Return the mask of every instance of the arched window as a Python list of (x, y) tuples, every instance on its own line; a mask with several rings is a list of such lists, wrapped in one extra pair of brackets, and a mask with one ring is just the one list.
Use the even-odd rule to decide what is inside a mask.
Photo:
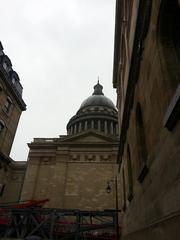
[(144, 127), (143, 119), (142, 114), (140, 103), (138, 103), (136, 109), (136, 133), (137, 141), (138, 159), (138, 164), (137, 169), (138, 167), (138, 181), (141, 182), (143, 181), (145, 176), (146, 176), (148, 170), (146, 165), (147, 159), (147, 152), (146, 143)]

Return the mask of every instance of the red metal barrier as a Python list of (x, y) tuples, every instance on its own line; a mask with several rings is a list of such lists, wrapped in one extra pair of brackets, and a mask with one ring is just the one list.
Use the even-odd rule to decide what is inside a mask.
[[(13, 237), (22, 238), (36, 234), (41, 237), (46, 237), (47, 239), (51, 239), (54, 237), (58, 239), (63, 238), (71, 238), (76, 237), (77, 239), (98, 240), (116, 240), (118, 235), (117, 236), (116, 214), (118, 214), (114, 211), (81, 211), (77, 209), (60, 209), (42, 208), (45, 203), (49, 201), (49, 199), (45, 199), (41, 200), (29, 200), (17, 203), (11, 203), (0, 205), (0, 237), (4, 237), (8, 232), (8, 237), (11, 237), (11, 232)], [(120, 228), (118, 227), (118, 228), (120, 232)]]

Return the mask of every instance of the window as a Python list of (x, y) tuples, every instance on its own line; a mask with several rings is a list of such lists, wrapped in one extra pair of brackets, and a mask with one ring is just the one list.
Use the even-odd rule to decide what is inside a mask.
[(129, 145), (128, 144), (127, 151), (127, 160), (128, 176), (128, 200), (131, 201), (133, 197), (133, 181), (132, 170), (131, 157)]
[(173, 7), (173, 17), (172, 15), (173, 20), (171, 21), (173, 21), (172, 32), (172, 38), (175, 49), (177, 56), (177, 57), (180, 63), (180, 7), (179, 5), (180, 3), (176, 0)]
[(12, 83), (15, 84), (16, 82), (15, 78), (13, 76), (12, 78)]
[(1, 119), (0, 122), (0, 134), (1, 134), (3, 130), (5, 125), (3, 121)]
[(169, 103), (166, 108), (164, 117), (163, 122), (164, 126), (170, 131), (172, 131), (179, 119), (179, 115), (180, 93), (180, 85), (179, 81), (180, 71), (180, 0), (173, 0), (169, 1), (167, 0), (163, 0), (161, 4), (159, 19), (160, 52), (161, 56), (163, 65), (163, 71), (165, 71), (166, 77), (163, 84), (167, 87), (167, 103)]
[(0, 197), (2, 197), (4, 192), (5, 186), (5, 184), (0, 184)]
[(143, 182), (144, 179), (148, 171), (148, 169), (146, 165), (147, 159), (147, 153), (146, 144), (145, 135), (143, 119), (142, 114), (141, 107), (139, 103), (137, 104), (136, 113), (136, 133), (137, 141), (138, 159), (138, 175), (139, 173), (138, 180), (139, 182)]
[(165, 60), (163, 64), (166, 71), (167, 68), (169, 75), (169, 81), (171, 85), (170, 85), (173, 91), (177, 88), (177, 86), (179, 83), (179, 77), (180, 72), (179, 68), (180, 64), (180, 6), (178, 0), (163, 0), (161, 4), (160, 12), (159, 17), (159, 36), (160, 52), (162, 56), (162, 59)]
[(172, 98), (170, 103), (166, 111), (163, 122), (164, 126), (170, 131), (172, 131), (174, 127), (179, 119), (180, 113), (180, 82), (173, 97)]
[(126, 186), (125, 179), (125, 175), (124, 166), (122, 172), (123, 187), (123, 211), (126, 211)]
[(3, 65), (3, 67), (6, 71), (8, 68), (8, 66), (6, 62), (4, 60)]
[(12, 99), (11, 101), (10, 97), (7, 97), (6, 101), (4, 105), (4, 109), (7, 114), (10, 110), (12, 103)]

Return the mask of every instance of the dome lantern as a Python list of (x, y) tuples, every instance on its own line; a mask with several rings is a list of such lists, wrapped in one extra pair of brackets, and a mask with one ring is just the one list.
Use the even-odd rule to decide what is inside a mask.
[(92, 95), (104, 95), (102, 91), (103, 87), (103, 86), (99, 84), (99, 79), (98, 82), (94, 87), (94, 91)]

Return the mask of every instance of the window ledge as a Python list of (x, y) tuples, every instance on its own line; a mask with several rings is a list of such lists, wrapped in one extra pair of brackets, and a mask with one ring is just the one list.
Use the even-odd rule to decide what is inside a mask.
[(176, 124), (179, 118), (180, 114), (180, 82), (179, 85), (178, 85), (175, 93), (171, 100), (170, 104), (169, 105), (165, 114), (165, 116), (163, 122), (164, 127), (166, 127), (169, 131), (173, 131), (172, 130)]

